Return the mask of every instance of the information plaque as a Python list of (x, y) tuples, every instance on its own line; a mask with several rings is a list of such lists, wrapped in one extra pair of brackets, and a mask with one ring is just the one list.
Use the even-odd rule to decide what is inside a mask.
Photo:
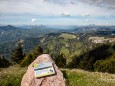
[(39, 78), (51, 75), (55, 75), (56, 73), (52, 62), (44, 62), (37, 64), (38, 63), (34, 63), (33, 68), (34, 66), (34, 73), (36, 78)]

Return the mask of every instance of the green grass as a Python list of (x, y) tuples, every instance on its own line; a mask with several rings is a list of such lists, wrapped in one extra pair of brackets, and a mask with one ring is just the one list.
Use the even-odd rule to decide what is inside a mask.
[[(115, 86), (115, 74), (102, 73), (96, 72), (90, 72), (77, 69), (71, 69), (73, 70), (67, 69), (61, 69), (63, 73), (66, 80), (67, 86)], [(12, 66), (8, 68), (1, 68), (0, 71), (0, 86), (20, 86), (21, 80), (23, 76), (27, 69), (28, 68), (21, 68), (20, 66), (16, 65), (14, 66)]]
[(16, 66), (12, 66), (8, 68), (4, 68), (0, 69), (0, 86), (20, 86), (21, 81), (22, 77), (26, 70), (26, 68), (20, 68), (17, 64)]
[(62, 37), (66, 39), (72, 39), (77, 38), (75, 35), (67, 33), (63, 33), (58, 37)]
[(70, 70), (68, 69), (62, 69), (62, 73), (63, 72), (65, 79), (66, 77), (66, 82), (68, 86), (115, 86), (115, 74), (102, 73), (96, 72), (89, 72), (81, 70), (75, 69)]

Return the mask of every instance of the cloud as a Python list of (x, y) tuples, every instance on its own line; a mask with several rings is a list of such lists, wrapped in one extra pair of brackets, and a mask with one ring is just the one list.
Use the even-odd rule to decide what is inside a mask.
[(49, 0), (43, 0), (43, 2), (47, 2)]
[(83, 21), (85, 22), (91, 22), (87, 19), (85, 20)]
[(47, 2), (55, 4), (62, 5), (66, 4), (70, 1), (72, 0), (43, 0), (43, 2)]
[[(71, 14), (72, 15), (79, 15), (84, 14), (85, 16), (89, 16), (86, 14), (83, 13), (86, 13), (94, 15), (111, 15), (115, 14), (115, 10), (113, 10), (110, 8), (106, 8), (106, 7), (110, 7), (114, 8), (114, 5), (112, 4), (112, 0), (110, 0), (110, 3), (109, 0), (0, 0), (0, 14), (5, 13), (18, 13), (22, 14), (26, 13), (38, 15), (60, 15), (62, 13), (67, 12)], [(99, 3), (100, 4), (95, 4), (95, 3)], [(101, 7), (102, 4), (104, 7)], [(16, 4), (17, 3), (19, 4)], [(109, 9), (111, 10), (108, 10)]]
[(70, 16), (70, 13), (66, 12), (65, 12), (61, 15), (66, 16)]
[(92, 5), (103, 7), (110, 8), (114, 7), (115, 3), (115, 0), (81, 0), (81, 1), (89, 4)]
[(32, 18), (31, 22), (35, 22), (37, 19), (36, 18)]
[(114, 5), (112, 6), (110, 7), (114, 9), (115, 9), (115, 5)]
[(89, 13), (83, 13), (85, 14), (82, 14), (80, 15), (84, 17), (91, 16)]
[[(115, 0), (0, 0), (0, 21), (1, 23), (5, 23), (7, 20), (7, 23), (13, 23), (17, 21), (22, 21), (22, 23), (32, 23), (33, 22), (38, 24), (37, 21), (37, 19), (39, 19), (39, 23), (43, 23), (45, 24), (50, 23), (50, 24), (54, 23), (52, 22), (57, 23), (62, 20), (63, 22), (60, 23), (60, 24), (65, 22), (66, 25), (67, 20), (65, 19), (68, 19), (68, 24), (73, 23), (75, 24), (77, 21), (77, 25), (80, 21), (80, 23), (84, 23), (84, 24), (90, 20), (94, 22), (101, 23), (101, 21), (105, 22), (107, 21), (104, 21), (109, 19), (109, 22), (113, 23), (112, 24), (115, 22), (115, 4), (114, 6)], [(105, 18), (108, 16), (110, 16), (110, 18)], [(66, 18), (65, 17), (65, 16), (70, 16)], [(91, 21), (90, 23), (92, 23)], [(104, 16), (106, 17), (103, 17)], [(31, 22), (30, 21), (31, 19)], [(70, 21), (72, 22), (69, 22)]]

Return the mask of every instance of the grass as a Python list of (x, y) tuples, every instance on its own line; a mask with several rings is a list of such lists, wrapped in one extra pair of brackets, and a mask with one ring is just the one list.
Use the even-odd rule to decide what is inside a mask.
[(62, 71), (64, 75), (65, 79), (66, 77), (66, 82), (68, 86), (115, 86), (115, 74), (102, 73), (96, 72), (91, 72), (75, 69), (70, 70), (68, 69), (62, 69)]
[[(102, 73), (96, 72), (91, 72), (85, 71), (78, 69), (71, 69), (73, 70), (67, 69), (61, 69), (61, 70), (63, 73), (66, 80), (67, 86), (115, 86), (115, 74)], [(8, 68), (1, 68), (0, 71), (0, 86), (20, 86), (21, 80), (23, 76), (27, 69), (28, 68), (22, 68), (17, 65), (13, 66), (12, 66)]]
[(13, 66), (12, 66), (8, 68), (4, 68), (0, 69), (0, 86), (20, 86), (21, 80), (23, 75), (26, 71), (26, 68), (21, 68), (17, 65)]
[(62, 37), (66, 39), (72, 39), (77, 38), (75, 35), (67, 33), (63, 33), (58, 37)]

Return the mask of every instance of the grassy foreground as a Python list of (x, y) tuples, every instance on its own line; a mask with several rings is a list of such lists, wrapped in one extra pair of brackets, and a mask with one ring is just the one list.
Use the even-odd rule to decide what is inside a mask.
[(68, 86), (115, 86), (115, 74), (102, 73), (96, 72), (91, 72), (85, 71), (78, 69), (71, 69), (73, 70), (67, 69), (62, 69), (62, 71), (64, 75), (65, 79), (66, 77), (66, 82)]
[(17, 65), (13, 66), (12, 66), (8, 68), (4, 68), (0, 69), (0, 86), (20, 86), (20, 84), (22, 77), (26, 71), (27, 68), (21, 68)]
[[(66, 80), (67, 86), (115, 86), (115, 74), (102, 73), (94, 72), (89, 72), (77, 69), (71, 69), (73, 70), (67, 69), (61, 69), (63, 73)], [(12, 66), (8, 68), (4, 68), (0, 69), (0, 86), (20, 86), (20, 84), (23, 74), (26, 72), (27, 68), (21, 68), (17, 65), (13, 66)]]

